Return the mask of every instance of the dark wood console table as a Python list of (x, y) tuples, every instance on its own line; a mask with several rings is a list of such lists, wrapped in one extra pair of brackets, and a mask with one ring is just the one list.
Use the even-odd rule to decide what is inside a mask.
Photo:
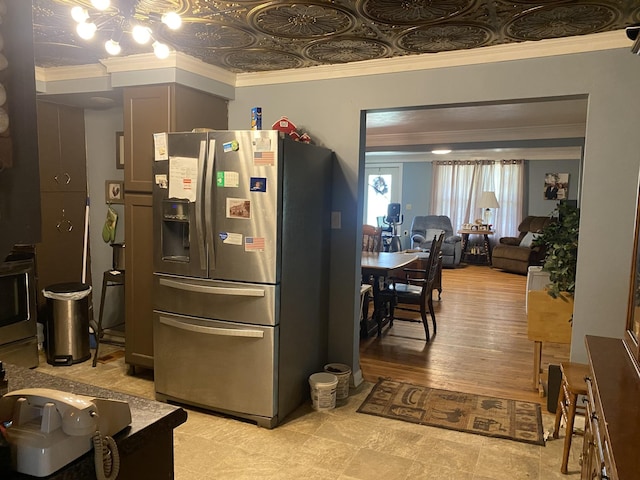
[[(118, 480), (136, 480), (146, 478), (170, 480), (174, 478), (173, 429), (186, 421), (188, 413), (182, 408), (93, 386), (72, 381), (5, 363), (10, 391), (26, 388), (48, 388), (61, 390), (77, 394), (128, 401), (133, 421), (130, 426), (114, 436), (120, 456), (120, 469)], [(51, 475), (43, 478), (61, 480), (87, 480), (96, 479), (93, 454), (92, 450)], [(34, 477), (10, 470), (8, 447), (0, 447), (0, 476), (1, 480), (30, 479)]]
[(640, 443), (640, 410), (638, 401), (640, 397), (640, 376), (633, 360), (623, 341), (619, 339), (591, 336), (586, 336), (585, 340), (589, 359), (590, 375), (586, 381), (589, 392), (582, 459), (582, 479), (632, 480), (638, 478), (640, 470), (640, 456), (638, 450)]

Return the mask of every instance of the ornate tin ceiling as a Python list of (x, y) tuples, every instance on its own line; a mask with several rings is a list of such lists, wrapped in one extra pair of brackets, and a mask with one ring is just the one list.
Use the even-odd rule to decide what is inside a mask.
[[(580, 35), (617, 30), (640, 23), (640, 0), (541, 0), (356, 0), (277, 1), (151, 0), (112, 0), (113, 8), (98, 21), (103, 23), (98, 32), (101, 41), (86, 42), (78, 37), (70, 13), (71, 6), (81, 5), (91, 10), (90, 0), (33, 0), (36, 65), (43, 67), (95, 63), (107, 56), (102, 46), (117, 24), (127, 31), (130, 20), (147, 22), (152, 28), (157, 39), (170, 45), (176, 50), (232, 72), (251, 72), (287, 69), (476, 48), (493, 45)], [(183, 17), (183, 26), (176, 32), (162, 28), (159, 15), (168, 11), (176, 11)], [(125, 34), (121, 40), (124, 55), (151, 52), (150, 48), (137, 46)]]

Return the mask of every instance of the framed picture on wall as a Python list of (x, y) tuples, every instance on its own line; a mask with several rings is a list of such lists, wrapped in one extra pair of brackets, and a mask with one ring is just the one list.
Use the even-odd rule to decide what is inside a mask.
[(124, 204), (124, 182), (119, 180), (107, 180), (105, 183), (105, 202), (108, 204)]
[(124, 132), (118, 131), (116, 134), (116, 169), (124, 169)]
[(549, 200), (563, 200), (568, 198), (569, 173), (546, 173), (544, 183), (544, 199)]

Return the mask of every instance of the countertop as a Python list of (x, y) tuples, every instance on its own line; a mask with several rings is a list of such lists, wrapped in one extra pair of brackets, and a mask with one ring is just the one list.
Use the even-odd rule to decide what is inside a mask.
[[(9, 364), (5, 364), (6, 374), (9, 384), (9, 391), (35, 387), (56, 389), (83, 395), (121, 400), (128, 402), (131, 410), (132, 422), (130, 426), (114, 436), (120, 453), (121, 457), (134, 456), (137, 450), (146, 449), (147, 445), (162, 437), (166, 438), (167, 434), (172, 438), (173, 429), (185, 422), (187, 418), (187, 412), (182, 408), (168, 404), (116, 392), (106, 389), (68, 380), (43, 373)], [(95, 478), (93, 450), (86, 454), (46, 479), (88, 479)], [(4, 480), (37, 478), (10, 471), (7, 461), (7, 448), (1, 447), (0, 452), (0, 477)]]

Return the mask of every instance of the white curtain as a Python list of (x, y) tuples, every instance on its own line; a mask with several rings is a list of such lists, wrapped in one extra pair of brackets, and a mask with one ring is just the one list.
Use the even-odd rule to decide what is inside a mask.
[(495, 241), (503, 236), (517, 236), (517, 227), (522, 219), (524, 184), (524, 160), (505, 160), (499, 161), (479, 160), (477, 161), (441, 161), (433, 162), (433, 182), (431, 192), (431, 215), (445, 215), (450, 218), (455, 232), (463, 223), (472, 223), (479, 218), (483, 218), (482, 209), (477, 206), (483, 191), (494, 191), (500, 207), (491, 211), (491, 223), (495, 232)]

